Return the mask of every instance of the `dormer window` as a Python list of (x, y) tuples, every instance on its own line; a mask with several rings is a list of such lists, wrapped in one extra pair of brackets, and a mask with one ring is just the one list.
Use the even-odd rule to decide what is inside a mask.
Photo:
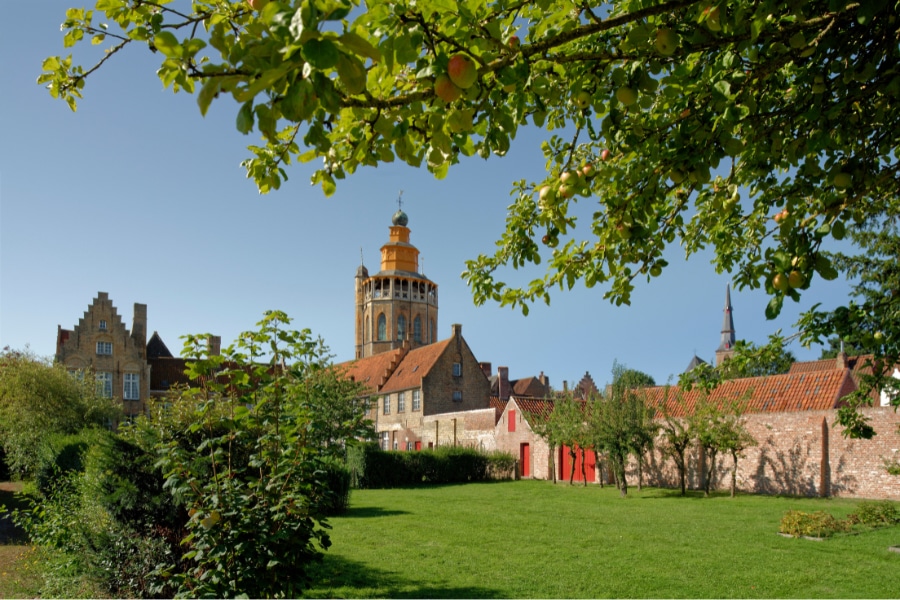
[(96, 351), (97, 355), (112, 355), (113, 351), (112, 344), (111, 342), (105, 342), (101, 341), (96, 343)]
[(102, 331), (106, 331), (107, 329), (107, 321), (105, 320), (100, 320), (99, 323), (99, 329)]

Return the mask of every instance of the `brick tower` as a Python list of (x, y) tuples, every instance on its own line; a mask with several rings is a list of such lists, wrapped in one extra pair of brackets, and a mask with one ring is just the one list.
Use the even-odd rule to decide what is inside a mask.
[(409, 242), (410, 230), (407, 226), (408, 217), (401, 209), (392, 216), (389, 241), (381, 247), (381, 270), (370, 277), (365, 266), (361, 264), (355, 277), (356, 315), (355, 337), (356, 341), (355, 358), (367, 357), (401, 347), (406, 341), (410, 350), (436, 341), (438, 309), (437, 296), (437, 285), (419, 272), (418, 249)]

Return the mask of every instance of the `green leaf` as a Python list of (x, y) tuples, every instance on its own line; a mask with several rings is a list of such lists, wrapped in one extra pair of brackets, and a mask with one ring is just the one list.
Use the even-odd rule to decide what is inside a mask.
[(222, 81), (222, 79), (218, 77), (211, 77), (203, 85), (197, 97), (197, 102), (202, 115), (205, 116), (209, 106), (220, 90)]
[(377, 48), (375, 47), (365, 39), (353, 32), (348, 31), (340, 36), (337, 40), (347, 49), (359, 56), (370, 59), (376, 63), (381, 59), (381, 55)]
[(337, 64), (337, 70), (342, 84), (350, 95), (355, 95), (363, 92), (366, 88), (367, 73), (365, 68), (360, 60), (354, 56), (349, 56), (342, 53), (339, 57)]
[(253, 105), (252, 99), (243, 104), (237, 116), (236, 123), (236, 127), (238, 131), (246, 135), (252, 130), (254, 122)]
[(333, 41), (326, 39), (310, 39), (303, 44), (301, 52), (304, 59), (314, 67), (321, 70), (331, 69), (337, 65), (340, 55), (340, 53)]
[(180, 57), (182, 53), (182, 49), (175, 35), (168, 31), (160, 31), (154, 38), (153, 45), (166, 56), (172, 58)]
[(765, 309), (765, 315), (767, 319), (771, 320), (776, 318), (779, 314), (782, 308), (783, 302), (783, 296), (778, 296), (772, 297)]

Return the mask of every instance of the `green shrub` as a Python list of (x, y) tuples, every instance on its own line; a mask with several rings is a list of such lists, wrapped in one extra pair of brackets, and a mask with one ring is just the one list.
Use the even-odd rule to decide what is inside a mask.
[(382, 451), (374, 444), (359, 444), (348, 449), (348, 465), (351, 471), (351, 479), (353, 486), (359, 489), (389, 488), (428, 484), (442, 484), (484, 481), (509, 478), (514, 475), (515, 460), (510, 454), (497, 452), (487, 453), (470, 448), (448, 446), (418, 452)]
[(84, 468), (84, 456), (88, 449), (98, 438), (101, 433), (95, 430), (86, 429), (73, 434), (53, 434), (49, 435), (44, 446), (38, 454), (35, 470), (35, 482), (40, 494), (48, 494), (54, 482), (60, 477), (73, 472), (82, 472)]
[(888, 501), (863, 501), (858, 504), (855, 513), (848, 518), (853, 517), (853, 520), (861, 524), (874, 527), (894, 525), (900, 522), (900, 511), (895, 503)]
[(836, 532), (845, 530), (845, 526), (833, 516), (823, 511), (816, 511), (809, 513), (801, 511), (792, 510), (786, 512), (782, 518), (779, 530), (782, 533), (797, 537), (805, 536), (812, 537), (830, 537)]
[(351, 481), (351, 471), (344, 463), (334, 459), (324, 461), (320, 469), (315, 475), (323, 482), (319, 489), (323, 495), (319, 501), (320, 510), (323, 515), (330, 516), (341, 514), (349, 508)]

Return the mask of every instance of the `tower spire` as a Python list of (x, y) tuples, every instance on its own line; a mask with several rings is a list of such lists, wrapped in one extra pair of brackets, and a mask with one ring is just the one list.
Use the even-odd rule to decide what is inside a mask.
[(735, 332), (733, 320), (733, 312), (730, 295), (730, 284), (727, 284), (725, 302), (723, 322), (721, 334), (721, 341), (716, 353), (716, 365), (721, 364), (722, 360), (730, 356), (734, 352), (735, 338)]

